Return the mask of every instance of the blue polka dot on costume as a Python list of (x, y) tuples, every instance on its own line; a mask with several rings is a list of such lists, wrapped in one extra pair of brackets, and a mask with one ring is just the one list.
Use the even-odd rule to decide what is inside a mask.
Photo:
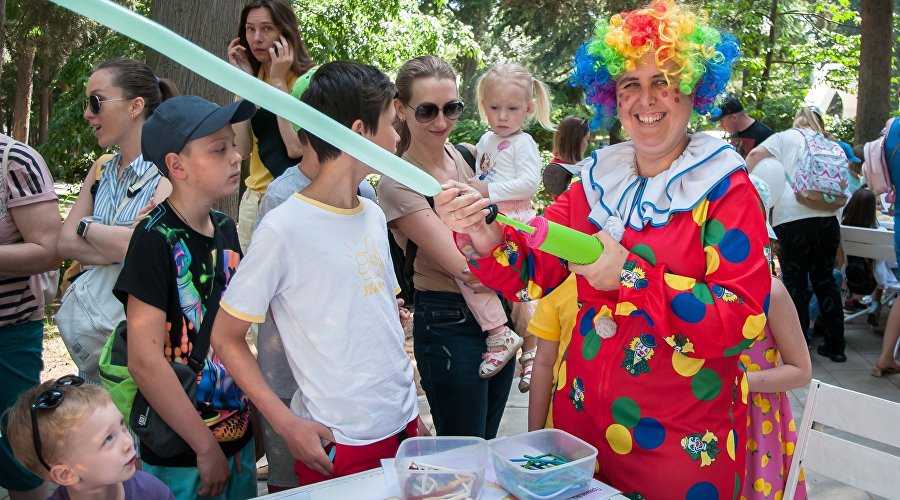
[(714, 485), (708, 482), (701, 482), (693, 485), (686, 493), (685, 500), (719, 500), (719, 494)]
[(692, 292), (685, 292), (674, 297), (671, 304), (672, 309), (676, 316), (683, 321), (690, 323), (698, 323), (705, 317), (706, 307)]
[(665, 430), (661, 424), (653, 418), (645, 417), (640, 420), (634, 430), (634, 438), (639, 447), (644, 449), (651, 450), (660, 446), (664, 441), (666, 434)]
[(592, 307), (585, 311), (579, 323), (578, 327), (578, 331), (581, 336), (586, 336), (588, 332), (594, 330), (594, 322), (593, 320), (596, 315), (596, 310)]
[(764, 301), (763, 308), (764, 313), (768, 316), (768, 314), (771, 298), (771, 294), (767, 294)]
[(718, 246), (721, 254), (724, 259), (732, 263), (739, 263), (745, 260), (748, 256), (750, 252), (750, 243), (749, 239), (745, 233), (739, 229), (735, 228), (727, 231)]
[(723, 196), (727, 192), (730, 187), (730, 180), (727, 176), (714, 186), (707, 197), (710, 202), (715, 201)]

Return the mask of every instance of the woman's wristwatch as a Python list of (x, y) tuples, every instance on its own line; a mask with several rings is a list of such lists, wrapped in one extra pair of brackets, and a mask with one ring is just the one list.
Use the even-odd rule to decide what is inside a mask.
[(93, 217), (85, 217), (79, 220), (76, 230), (76, 234), (82, 238), (86, 238), (89, 228), (90, 224), (94, 222)]

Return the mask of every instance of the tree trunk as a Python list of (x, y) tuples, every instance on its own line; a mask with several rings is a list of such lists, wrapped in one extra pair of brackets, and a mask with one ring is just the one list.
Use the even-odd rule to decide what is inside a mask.
[[(220, 58), (227, 59), (227, 46), (231, 40), (237, 36), (237, 25), (246, 0), (208, 0), (200, 2), (192, 0), (153, 0), (150, 11), (150, 17), (160, 24), (177, 33)], [(183, 95), (197, 95), (221, 105), (233, 102), (234, 95), (168, 58), (155, 51), (148, 49), (146, 53), (146, 61), (156, 74), (174, 81)], [(239, 201), (238, 193), (232, 196), (218, 200), (215, 208), (237, 220)]]
[(0, 77), (2, 77), (3, 60), (3, 56), (5, 47), (5, 43), (6, 5), (6, 0), (0, 0)]
[(776, 38), (776, 26), (778, 15), (778, 0), (772, 0), (769, 15), (770, 26), (769, 27), (768, 46), (766, 51), (764, 69), (760, 81), (760, 90), (757, 100), (755, 104), (757, 109), (762, 109), (766, 98), (766, 93), (774, 57)]
[(892, 40), (892, 0), (861, 0), (861, 35), (859, 83), (855, 135), (855, 143), (860, 145), (877, 137), (890, 113), (890, 96), (891, 50), (885, 50), (884, 40)]
[(16, 62), (17, 71), (16, 84), (11, 132), (13, 138), (21, 142), (28, 143), (30, 111), (33, 88), (33, 68), (36, 48), (35, 37), (26, 37), (20, 50)]
[(41, 65), (39, 83), (39, 125), (34, 145), (39, 146), (48, 140), (48, 131), (49, 117), (51, 105), (51, 93), (52, 73), (49, 61), (42, 61)]

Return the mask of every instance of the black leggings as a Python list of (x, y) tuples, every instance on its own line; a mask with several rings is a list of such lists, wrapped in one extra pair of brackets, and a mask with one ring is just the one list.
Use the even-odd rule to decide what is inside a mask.
[(784, 284), (791, 296), (801, 322), (801, 326), (805, 329), (809, 323), (808, 303), (810, 298), (808, 292), (808, 281), (812, 283), (813, 290), (818, 301), (824, 326), (825, 348), (832, 353), (843, 353), (845, 348), (843, 314), (840, 290), (833, 277), (836, 253), (840, 243), (840, 226), (837, 218), (833, 216), (807, 218), (775, 226), (774, 230), (778, 238), (779, 256)]

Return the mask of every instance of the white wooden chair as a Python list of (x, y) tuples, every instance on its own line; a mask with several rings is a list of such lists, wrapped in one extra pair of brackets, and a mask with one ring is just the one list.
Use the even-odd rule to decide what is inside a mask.
[[(889, 266), (893, 266), (896, 261), (894, 249), (894, 233), (889, 231), (880, 231), (880, 230), (841, 225), (841, 246), (844, 256), (854, 256), (885, 261)], [(851, 321), (855, 318), (875, 312), (878, 304), (873, 303), (870, 307), (844, 316), (845, 322)], [(896, 285), (883, 292), (881, 303), (885, 306), (891, 298), (900, 292), (900, 285)]]
[(900, 404), (827, 384), (813, 379), (810, 385), (803, 417), (798, 430), (798, 441), (789, 473), (783, 498), (793, 500), (801, 467), (838, 481), (886, 498), (900, 499), (900, 455), (885, 452), (864, 444), (848, 441), (825, 432), (829, 428), (847, 432), (866, 439), (886, 444), (900, 450)]

